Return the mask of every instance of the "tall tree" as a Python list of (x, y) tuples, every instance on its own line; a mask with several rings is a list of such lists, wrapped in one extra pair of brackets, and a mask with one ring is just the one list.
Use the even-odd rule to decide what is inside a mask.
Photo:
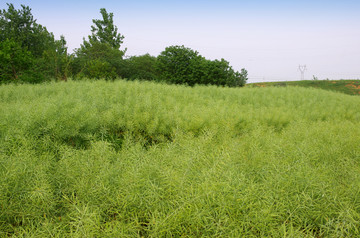
[(41, 70), (48, 75), (54, 78), (66, 81), (70, 74), (70, 65), (72, 58), (72, 57), (68, 55), (67, 50), (66, 41), (64, 37), (65, 36), (60, 36), (60, 40), (55, 40), (54, 43), (51, 48), (49, 48), (43, 52), (43, 54), (41, 60), (41, 66), (42, 64)]
[(114, 25), (113, 18), (113, 13), (108, 13), (105, 8), (101, 8), (100, 11), (101, 14), (103, 19), (102, 20), (98, 19), (94, 19), (91, 21), (95, 24), (91, 26), (91, 30), (92, 34), (89, 37), (89, 42), (97, 42), (106, 43), (113, 47), (115, 49), (120, 49), (120, 47), (123, 42), (124, 36), (119, 33), (118, 32), (118, 28)]
[(0, 41), (5, 41), (3, 40), (10, 39), (19, 43), (25, 49), (30, 51), (35, 57), (39, 57), (42, 55), (43, 51), (50, 47), (50, 45), (54, 44), (54, 36), (52, 33), (48, 32), (46, 28), (41, 25), (37, 23), (33, 16), (29, 7), (21, 4), (21, 9), (15, 9), (13, 4), (8, 4), (8, 9), (0, 10)]
[(0, 81), (5, 82), (15, 81), (40, 82), (46, 79), (53, 78), (64, 78), (66, 67), (66, 63), (69, 59), (66, 49), (66, 42), (63, 36), (59, 41), (54, 40), (54, 35), (41, 25), (37, 23), (32, 14), (31, 9), (27, 6), (21, 5), (21, 9), (15, 9), (14, 4), (7, 4), (8, 9), (0, 10)]
[(100, 12), (102, 16), (103, 20), (95, 19), (91, 20), (95, 23), (91, 27), (92, 34), (88, 36), (88, 40), (83, 39), (83, 43), (79, 49), (77, 49), (75, 53), (76, 57), (73, 64), (74, 73), (80, 76), (112, 79), (119, 75), (118, 71), (121, 66), (121, 62), (126, 50), (120, 50), (121, 45), (123, 42), (124, 36), (118, 33), (118, 28), (114, 25), (113, 18), (113, 13), (108, 13), (105, 8), (101, 8)]
[(0, 41), (4, 41), (7, 39), (11, 39), (17, 42), (21, 42), (23, 46), (28, 46), (28, 49), (31, 44), (31, 37), (28, 36), (32, 34), (32, 29), (36, 23), (31, 13), (31, 9), (21, 4), (22, 10), (16, 10), (13, 4), (7, 4), (8, 8), (7, 10), (5, 9), (0, 10)]

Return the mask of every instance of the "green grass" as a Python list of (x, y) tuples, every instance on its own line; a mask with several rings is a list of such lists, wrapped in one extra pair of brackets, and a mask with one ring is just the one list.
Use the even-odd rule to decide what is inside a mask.
[(0, 236), (5, 237), (259, 237), (359, 237), (360, 230), (360, 98), (338, 93), (310, 88), (292, 87), (246, 88), (190, 87), (141, 82), (112, 81), (53, 83), (39, 85), (0, 85)]
[(360, 95), (360, 80), (304, 80), (302, 81), (293, 81), (277, 82), (255, 83), (247, 84), (248, 87), (266, 87), (273, 86), (280, 87), (291, 86), (308, 87), (321, 89), (333, 91), (340, 92), (351, 95)]

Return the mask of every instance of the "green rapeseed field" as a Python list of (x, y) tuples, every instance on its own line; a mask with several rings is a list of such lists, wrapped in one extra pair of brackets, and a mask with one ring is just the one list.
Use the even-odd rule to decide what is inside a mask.
[(295, 81), (273, 82), (257, 83), (253, 83), (246, 85), (249, 87), (267, 87), (272, 86), (279, 87), (294, 86), (310, 88), (315, 88), (332, 91), (346, 93), (344, 94), (355, 95), (360, 95), (360, 80), (303, 80), (301, 81)]
[(90, 81), (28, 85), (0, 85), (0, 237), (15, 237), (356, 237), (360, 236), (360, 98), (339, 93), (312, 88), (292, 87), (267, 87), (223, 88), (212, 86), (187, 87), (135, 81), (131, 82), (119, 80), (114, 82)]

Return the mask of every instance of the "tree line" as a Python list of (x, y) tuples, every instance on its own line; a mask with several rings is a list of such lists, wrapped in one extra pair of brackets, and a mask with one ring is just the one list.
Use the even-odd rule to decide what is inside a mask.
[(139, 56), (125, 57), (126, 49), (121, 48), (125, 37), (118, 32), (118, 28), (113, 23), (113, 13), (108, 13), (104, 7), (99, 10), (103, 19), (92, 19), (91, 34), (87, 38), (83, 38), (83, 42), (79, 48), (75, 49), (73, 53), (69, 53), (64, 35), (55, 40), (54, 34), (48, 31), (46, 27), (36, 22), (28, 6), (22, 5), (20, 9), (15, 9), (14, 4), (7, 4), (8, 8), (0, 11), (0, 83), (21, 82), (38, 83), (54, 79), (66, 81), (69, 77), (78, 80), (86, 78), (113, 80), (117, 78), (161, 81), (170, 83), (191, 85), (200, 84), (222, 85), (232, 87), (245, 85), (247, 78), (247, 72), (244, 68), (239, 72), (235, 71), (226, 60), (209, 60), (202, 56), (196, 51), (184, 46), (169, 46), (156, 57), (147, 54)]

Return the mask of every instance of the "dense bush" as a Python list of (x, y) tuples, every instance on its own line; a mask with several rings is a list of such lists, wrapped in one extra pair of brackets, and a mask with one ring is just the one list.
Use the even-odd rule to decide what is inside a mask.
[(179, 84), (186, 84), (190, 85), (201, 84), (222, 85), (227, 86), (244, 86), (247, 79), (247, 73), (245, 69), (241, 69), (241, 73), (234, 71), (227, 61), (223, 59), (211, 61), (204, 58), (198, 52), (184, 46), (169, 46), (157, 57), (157, 69), (160, 75), (160, 79), (167, 82)]
[(0, 42), (0, 82), (14, 81), (22, 78), (24, 74), (31, 69), (33, 58), (31, 52), (22, 48), (21, 44), (12, 40), (7, 39)]
[(128, 57), (130, 58), (124, 60), (123, 65), (120, 76), (127, 79), (134, 80), (132, 79), (147, 80), (155, 81), (158, 79), (158, 75), (156, 69), (156, 64), (157, 58), (148, 54), (144, 54), (146, 55)]
[(123, 52), (113, 48), (107, 43), (93, 42), (90, 44), (86, 42), (81, 48), (76, 50), (76, 56), (72, 62), (73, 74), (77, 77), (84, 78), (82, 77), (102, 79), (100, 78), (111, 79), (116, 78), (121, 67), (122, 63)]
[(179, 84), (184, 83), (191, 84), (189, 85), (194, 85), (193, 80), (194, 72), (197, 72), (193, 68), (197, 66), (198, 63), (201, 63), (201, 56), (199, 56), (198, 52), (192, 50), (183, 46), (170, 46), (165, 49), (157, 58), (157, 68), (160, 73), (161, 80)]
[(203, 79), (199, 80), (204, 84), (221, 85), (233, 87), (240, 86), (244, 86), (247, 80), (247, 72), (245, 69), (241, 69), (241, 72), (234, 71), (227, 61), (223, 59), (219, 60), (221, 61), (217, 60), (212, 61), (208, 60), (203, 61), (205, 62), (204, 66), (205, 70), (203, 70), (204, 74)]

